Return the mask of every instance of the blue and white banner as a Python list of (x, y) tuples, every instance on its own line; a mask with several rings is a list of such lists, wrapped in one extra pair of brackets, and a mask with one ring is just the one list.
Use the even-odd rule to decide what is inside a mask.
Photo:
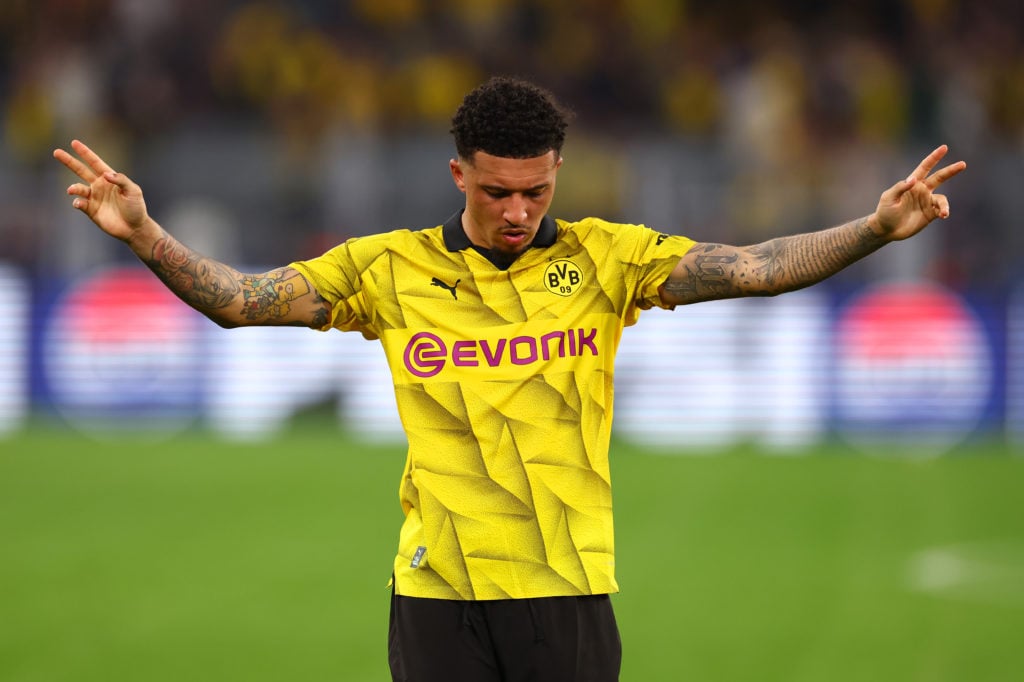
[(29, 408), (29, 341), (31, 292), (27, 280), (18, 270), (0, 263), (0, 290), (4, 293), (0, 307), (0, 437), (19, 428), (28, 416)]
[[(837, 434), (859, 449), (875, 454), (942, 453), (975, 435), (1005, 429), (1016, 442), (1024, 442), (1024, 296), (1019, 293), (1007, 304), (976, 305), (960, 293), (926, 282), (900, 282), (866, 288), (842, 299), (823, 285), (776, 298), (718, 301), (666, 311), (651, 310), (624, 332), (616, 365), (616, 436), (673, 451), (710, 451), (747, 442), (778, 453), (800, 453)], [(9, 293), (0, 328), (0, 436), (24, 424), (31, 410), (55, 412), (77, 429), (99, 431), (124, 429), (169, 431), (202, 426), (230, 439), (262, 439), (279, 432), (300, 409), (333, 401), (343, 428), (364, 438), (403, 443), (388, 367), (380, 346), (356, 335), (291, 328), (221, 329), (184, 305), (142, 266), (103, 268), (67, 283), (54, 295), (32, 297), (30, 283), (14, 269), (0, 267), (0, 282)]]

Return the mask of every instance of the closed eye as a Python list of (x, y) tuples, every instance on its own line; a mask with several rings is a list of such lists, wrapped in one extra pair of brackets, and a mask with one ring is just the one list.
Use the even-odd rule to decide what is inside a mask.
[[(489, 196), (496, 199), (505, 198), (518, 192), (515, 191), (496, 187), (483, 187), (484, 192)], [(549, 186), (544, 184), (544, 186), (536, 187), (521, 191), (524, 196), (533, 199), (537, 199), (543, 197), (547, 191)]]

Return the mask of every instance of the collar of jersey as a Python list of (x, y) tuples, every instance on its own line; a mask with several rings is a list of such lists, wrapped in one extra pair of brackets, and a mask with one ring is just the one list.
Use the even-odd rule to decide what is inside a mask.
[[(457, 252), (473, 246), (462, 226), (461, 220), (464, 209), (457, 212), (442, 225), (443, 237), (446, 248), (449, 252)], [(552, 246), (555, 242), (557, 237), (557, 226), (554, 219), (549, 216), (543, 216), (538, 231), (531, 243), (531, 248), (544, 248)]]

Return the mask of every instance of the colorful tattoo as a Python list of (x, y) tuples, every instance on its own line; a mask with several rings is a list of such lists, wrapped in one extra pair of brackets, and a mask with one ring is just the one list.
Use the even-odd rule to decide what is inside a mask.
[[(244, 275), (225, 265), (201, 255), (167, 235), (156, 243), (146, 264), (177, 296), (199, 311), (221, 320), (229, 319), (233, 314), (226, 315), (221, 311), (234, 303), (240, 293), (242, 297), (241, 315), (247, 320), (281, 325), (292, 312), (292, 302), (311, 293), (310, 285), (303, 276), (289, 268), (283, 268), (259, 275)], [(310, 320), (292, 320), (286, 324), (323, 328), (330, 320), (330, 307), (322, 297), (316, 294)]]
[(293, 272), (288, 277), (285, 270), (275, 270), (265, 275), (245, 276), (240, 280), (243, 299), (243, 315), (249, 320), (259, 320), (273, 318), (281, 319), (287, 316), (291, 309), (290, 302), (297, 298), (310, 293), (308, 284), (302, 276)]

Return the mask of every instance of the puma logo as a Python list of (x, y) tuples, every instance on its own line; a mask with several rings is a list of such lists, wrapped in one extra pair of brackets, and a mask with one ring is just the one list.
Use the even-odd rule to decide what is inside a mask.
[(434, 277), (431, 282), (431, 285), (443, 288), (449, 291), (452, 295), (454, 300), (458, 300), (456, 288), (461, 281), (461, 279), (457, 279), (453, 285), (449, 285), (444, 282), (438, 278)]

